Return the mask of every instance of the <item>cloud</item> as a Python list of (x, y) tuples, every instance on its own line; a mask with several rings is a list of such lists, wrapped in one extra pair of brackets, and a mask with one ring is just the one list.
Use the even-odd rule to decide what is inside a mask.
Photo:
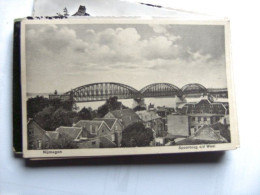
[[(198, 30), (195, 30), (194, 41), (191, 36), (193, 32), (180, 29), (174, 30), (170, 25), (122, 26), (124, 25), (102, 27), (102, 25), (97, 27), (91, 26), (86, 27), (82, 26), (62, 25), (28, 25), (26, 42), (27, 50), (27, 68), (28, 91), (42, 90), (48, 92), (54, 89), (59, 88), (65, 91), (76, 86), (90, 82), (109, 81), (116, 81), (126, 83), (131, 82), (131, 75), (141, 74), (149, 77), (148, 72), (157, 82), (168, 81), (177, 77), (180, 83), (193, 82), (204, 82), (204, 80), (213, 80), (225, 86), (225, 60), (223, 50), (215, 44), (213, 48), (218, 48), (219, 55), (214, 55), (209, 43), (213, 42), (211, 35), (203, 34), (204, 38), (198, 38)], [(143, 82), (140, 77), (139, 82)], [(97, 78), (93, 75), (99, 75)], [(42, 86), (39, 90), (38, 86)]]

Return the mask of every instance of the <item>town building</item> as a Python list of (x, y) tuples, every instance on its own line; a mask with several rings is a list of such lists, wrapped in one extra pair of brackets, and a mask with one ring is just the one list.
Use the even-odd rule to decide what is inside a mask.
[(162, 118), (156, 112), (152, 111), (142, 110), (144, 111), (137, 111), (136, 113), (142, 121), (146, 128), (151, 128), (155, 133), (156, 137), (160, 137), (165, 135), (166, 133), (164, 128), (164, 124)]
[(45, 131), (45, 133), (48, 137), (49, 139), (50, 147), (48, 148), (53, 148), (57, 145), (54, 143), (58, 143), (57, 142), (60, 138), (61, 136), (58, 132), (54, 131)]
[(55, 131), (65, 138), (71, 141), (78, 141), (80, 138), (82, 134), (82, 127), (73, 127), (62, 126), (58, 127)]
[(167, 116), (167, 131), (170, 137), (170, 134), (172, 137), (189, 136), (190, 136), (189, 119), (190, 118), (186, 115), (182, 115), (172, 114)]
[(46, 135), (46, 131), (37, 124), (33, 119), (29, 119), (28, 124), (27, 122), (27, 127), (28, 135), (27, 133), (28, 139), (28, 149), (31, 150), (47, 149), (50, 148), (50, 140), (48, 136)]
[(92, 120), (95, 121), (104, 121), (110, 129), (111, 134), (114, 134), (114, 141), (119, 148), (121, 146), (122, 136), (123, 126), (119, 120), (120, 119), (108, 118), (96, 118)]
[(111, 118), (118, 119), (123, 126), (123, 129), (127, 128), (126, 127), (135, 123), (142, 122), (142, 121), (138, 115), (131, 109), (119, 109), (121, 110), (116, 110), (108, 112), (104, 117), (105, 118)]
[(49, 99), (52, 100), (58, 99), (62, 101), (67, 101), (71, 100), (71, 96), (68, 94), (49, 94)]
[(195, 133), (199, 128), (205, 125), (211, 125), (218, 122), (224, 115), (222, 114), (218, 114), (200, 113), (196, 113), (194, 114), (190, 114), (186, 115), (189, 117), (189, 123), (190, 133), (191, 135)]
[(49, 94), (49, 99), (52, 100), (57, 100), (58, 99), (62, 101), (68, 101), (72, 99), (72, 96), (69, 94), (58, 94), (57, 90), (54, 90), (56, 91), (52, 94)]
[(229, 114), (228, 103), (217, 102), (213, 102), (213, 100), (207, 99), (203, 99), (196, 103), (187, 103), (185, 104), (181, 107), (179, 107), (179, 111), (180, 113), (185, 115), (192, 114), (204, 113), (213, 114), (225, 115)]
[(208, 89), (208, 93), (209, 93), (213, 96), (217, 98), (228, 98), (228, 89), (226, 88), (208, 88), (207, 91)]
[(86, 146), (89, 146), (89, 143), (87, 142), (91, 142), (91, 146), (96, 147), (104, 148), (113, 147), (117, 147), (115, 135), (110, 129), (106, 123), (107, 122), (102, 121), (82, 120), (73, 125), (75, 126), (73, 127), (80, 127), (82, 128), (82, 132), (79, 138), (79, 142), (81, 142), (81, 146), (84, 146), (84, 142)]
[(53, 148), (60, 148), (67, 149), (78, 148), (77, 141), (79, 141), (82, 133), (82, 128), (80, 127), (74, 127), (60, 126), (54, 131), (59, 134), (59, 138), (57, 140), (53, 140), (52, 145)]
[(175, 109), (173, 107), (169, 107), (161, 106), (163, 107), (158, 106), (156, 110), (156, 113), (161, 117), (164, 124), (164, 128), (166, 132), (167, 130), (167, 115), (175, 113)]
[(224, 125), (228, 125), (229, 127), (230, 123), (229, 115), (226, 115), (220, 119), (219, 122)]

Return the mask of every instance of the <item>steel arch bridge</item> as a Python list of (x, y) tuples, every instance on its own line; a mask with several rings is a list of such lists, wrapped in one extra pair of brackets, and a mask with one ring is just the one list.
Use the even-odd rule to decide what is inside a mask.
[(101, 83), (94, 83), (86, 85), (81, 86), (71, 90), (65, 93), (67, 95), (71, 95), (74, 101), (77, 102), (85, 102), (98, 101), (102, 101), (106, 100), (110, 97), (113, 96), (117, 96), (119, 100), (120, 99), (133, 99), (141, 97), (139, 91), (130, 86), (123, 84), (119, 83), (107, 82), (103, 82)]
[(207, 87), (206, 89), (203, 85), (196, 83), (190, 83), (192, 84), (188, 84), (182, 87), (181, 90), (183, 95), (194, 94), (204, 94), (208, 93)]
[(169, 83), (156, 83), (148, 85), (139, 91), (132, 87), (124, 84), (112, 82), (101, 82), (99, 83), (94, 83), (81, 86), (71, 90), (65, 93), (64, 96), (68, 97), (68, 96), (76, 102), (83, 102), (102, 101), (106, 101), (109, 97), (116, 96), (120, 99), (137, 99), (151, 97), (164, 97), (185, 96), (191, 94), (205, 94), (209, 91), (202, 85), (197, 83), (193, 83), (185, 85), (181, 89), (174, 85)]
[(153, 83), (155, 84), (151, 84), (141, 89), (140, 92), (143, 98), (144, 97), (169, 97), (173, 96), (180, 95), (180, 89), (176, 86), (172, 84), (168, 83)]

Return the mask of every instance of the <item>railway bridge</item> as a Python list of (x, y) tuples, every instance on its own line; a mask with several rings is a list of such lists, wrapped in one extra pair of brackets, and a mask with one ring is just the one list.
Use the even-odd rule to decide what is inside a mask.
[[(138, 99), (156, 97), (173, 97), (177, 96), (179, 97), (191, 95), (204, 95), (210, 93), (209, 90), (202, 85), (197, 83), (188, 84), (180, 88), (170, 83), (157, 83), (151, 84), (146, 86), (140, 90), (138, 90), (130, 86), (121, 83), (109, 82), (102, 82), (98, 83), (94, 83), (81, 86), (73, 89), (65, 93), (60, 95), (56, 94), (50, 94), (49, 97), (51, 99), (59, 98), (64, 100), (69, 99), (73, 99), (73, 101), (78, 102), (106, 101), (109, 97), (116, 96), (120, 99)], [(222, 89), (221, 94), (227, 95), (227, 91)], [(217, 94), (218, 90), (214, 89), (214, 94)]]

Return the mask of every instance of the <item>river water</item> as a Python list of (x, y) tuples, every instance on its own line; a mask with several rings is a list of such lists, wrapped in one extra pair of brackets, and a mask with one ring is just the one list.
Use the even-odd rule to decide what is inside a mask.
[[(163, 98), (144, 98), (144, 102), (146, 105), (147, 106), (151, 103), (152, 105), (153, 103), (155, 107), (161, 106), (172, 107), (176, 108), (176, 102), (180, 101), (179, 98), (175, 97), (167, 97)], [(77, 107), (79, 107), (79, 111), (80, 110), (84, 107), (89, 108), (87, 107), (91, 107), (94, 110), (103, 105), (104, 103), (105, 105), (105, 101), (99, 101), (95, 102), (88, 102), (76, 103)], [(132, 99), (120, 99), (117, 101), (122, 102), (122, 104), (130, 108), (134, 108), (136, 105), (135, 101)]]

